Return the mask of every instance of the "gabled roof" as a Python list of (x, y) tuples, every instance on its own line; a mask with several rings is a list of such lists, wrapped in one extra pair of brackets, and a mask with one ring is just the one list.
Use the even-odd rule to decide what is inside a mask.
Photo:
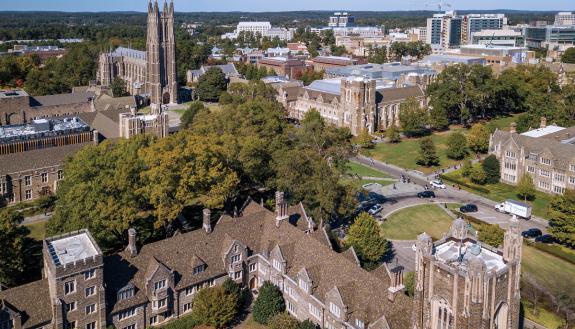
[(47, 279), (44, 279), (6, 290), (0, 291), (0, 308), (7, 307), (14, 311), (18, 312), (21, 316), (23, 328), (33, 328), (48, 323), (52, 320), (52, 310)]

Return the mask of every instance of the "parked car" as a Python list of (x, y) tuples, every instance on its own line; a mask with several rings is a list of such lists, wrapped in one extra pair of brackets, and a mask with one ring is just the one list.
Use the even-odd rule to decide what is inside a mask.
[(368, 210), (368, 213), (371, 215), (375, 215), (381, 211), (383, 210), (383, 206), (379, 204), (376, 204)]
[(539, 229), (535, 228), (531, 228), (521, 233), (524, 238), (536, 238), (542, 235), (542, 231)]
[(446, 185), (442, 182), (438, 180), (435, 180), (431, 182), (431, 186), (435, 188), (442, 189), (446, 189)]
[(506, 200), (505, 202), (495, 205), (495, 209), (496, 211), (513, 215), (526, 219), (530, 219), (531, 215), (532, 207), (528, 204), (514, 200)]
[(550, 244), (555, 242), (555, 238), (552, 235), (548, 234), (544, 234), (546, 235), (542, 235), (535, 238), (535, 242), (547, 244)]
[(468, 204), (463, 206), (458, 210), (463, 213), (478, 212), (478, 207), (474, 204)]
[(417, 192), (417, 197), (422, 198), (435, 198), (435, 193), (432, 191), (423, 191), (418, 193)]

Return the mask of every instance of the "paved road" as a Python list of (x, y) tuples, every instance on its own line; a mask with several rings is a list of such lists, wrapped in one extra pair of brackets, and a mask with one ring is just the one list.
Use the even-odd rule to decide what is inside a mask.
[(52, 217), (52, 213), (47, 213), (46, 215), (42, 214), (27, 217), (23, 219), (22, 225), (25, 225), (34, 223), (38, 222), (47, 221)]
[(415, 252), (411, 249), (416, 240), (411, 241), (407, 240), (394, 240), (390, 241), (392, 245), (394, 254), (394, 258), (390, 263), (390, 265), (400, 265), (404, 267), (405, 271), (410, 272), (415, 271)]

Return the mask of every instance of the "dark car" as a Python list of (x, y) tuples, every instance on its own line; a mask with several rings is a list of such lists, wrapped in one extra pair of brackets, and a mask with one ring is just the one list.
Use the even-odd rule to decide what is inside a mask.
[(417, 197), (422, 198), (435, 198), (435, 193), (432, 191), (423, 191), (418, 193), (417, 192)]
[(465, 213), (476, 212), (478, 211), (478, 207), (476, 205), (472, 204), (468, 204), (461, 207), (460, 208), (460, 212)]
[(535, 240), (536, 242), (541, 243), (548, 244), (553, 243), (555, 242), (555, 238), (551, 235), (550, 234), (547, 234), (536, 237)]
[(525, 238), (534, 238), (538, 237), (542, 235), (542, 231), (540, 229), (534, 228), (532, 228), (522, 232), (522, 236)]

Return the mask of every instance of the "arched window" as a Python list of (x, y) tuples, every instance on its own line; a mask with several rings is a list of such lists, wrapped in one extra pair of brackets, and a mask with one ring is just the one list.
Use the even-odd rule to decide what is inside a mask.
[(452, 311), (448, 302), (443, 298), (434, 298), (431, 305), (432, 315), (432, 329), (453, 329), (453, 320), (454, 322)]
[(508, 317), (508, 306), (506, 303), (502, 303), (498, 308), (495, 315), (494, 320), (494, 329), (507, 329)]

